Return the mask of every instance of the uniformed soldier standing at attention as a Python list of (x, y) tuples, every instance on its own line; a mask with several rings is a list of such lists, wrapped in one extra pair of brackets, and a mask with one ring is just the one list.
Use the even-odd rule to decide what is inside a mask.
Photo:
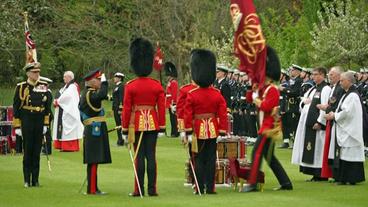
[(102, 195), (107, 193), (100, 191), (97, 184), (97, 168), (98, 164), (112, 163), (111, 158), (107, 128), (104, 109), (102, 107), (102, 100), (107, 99), (108, 87), (108, 83), (104, 74), (102, 74), (101, 69), (95, 69), (83, 77), (86, 82), (86, 88), (82, 91), (80, 101), (79, 110), (80, 108), (81, 117), (84, 127), (84, 134), (83, 147), (84, 163), (87, 164), (87, 178), (88, 182), (87, 189), (87, 194), (96, 195)]
[[(116, 126), (121, 126), (121, 115), (123, 106), (122, 103), (124, 95), (124, 85), (123, 81), (125, 76), (123, 73), (117, 72), (116, 74), (115, 72), (114, 79), (115, 87), (112, 96), (112, 108), (114, 115)], [(122, 135), (121, 130), (117, 130), (117, 146), (123, 146), (124, 144), (124, 140), (122, 139)]]
[(218, 65), (216, 71), (216, 79), (214, 83), (214, 87), (220, 90), (226, 102), (228, 112), (230, 113), (231, 112), (230, 107), (231, 109), (231, 89), (227, 79), (227, 74), (229, 69), (226, 66), (222, 65)]
[[(42, 153), (45, 154), (51, 155), (52, 153), (52, 143), (51, 128), (51, 124), (54, 118), (51, 110), (50, 109), (49, 118), (49, 125), (47, 125), (47, 131), (45, 135), (46, 141), (45, 139), (42, 148)], [(52, 80), (46, 77), (44, 77), (40, 76), (39, 80), (43, 83), (43, 81), (46, 85), (48, 89), (47, 93), (46, 93), (49, 100), (49, 104), (51, 104), (53, 99), (52, 92), (49, 88), (49, 84), (53, 82)], [(51, 106), (48, 107), (51, 108)]]
[(23, 137), (24, 154), (23, 159), (24, 188), (27, 188), (31, 186), (39, 187), (40, 155), (43, 137), (47, 130), (47, 126), (49, 125), (49, 118), (51, 102), (47, 95), (48, 90), (46, 84), (39, 81), (41, 64), (37, 62), (26, 64), (24, 69), (28, 78), (27, 81), (19, 83), (16, 88), (13, 102), (14, 116), (13, 125), (16, 134)]
[[(128, 138), (129, 144), (134, 143), (135, 157), (134, 162), (142, 195), (144, 195), (144, 181), (145, 169), (147, 166), (148, 188), (148, 196), (158, 196), (156, 185), (157, 181), (156, 145), (158, 136), (163, 136), (165, 131), (165, 97), (164, 90), (159, 81), (148, 77), (151, 74), (153, 67), (154, 52), (152, 44), (147, 40), (142, 38), (136, 38), (131, 44), (129, 49), (130, 57), (130, 65), (137, 77), (125, 84), (125, 92), (123, 104), (124, 106), (122, 116), (122, 124), (123, 140)], [(137, 180), (135, 177), (134, 191), (129, 196), (140, 196)]]
[(195, 171), (198, 183), (196, 187), (196, 194), (203, 194), (205, 188), (207, 194), (216, 194), (215, 187), (215, 180), (217, 137), (221, 136), (225, 136), (228, 128), (228, 124), (225, 99), (221, 94), (219, 90), (211, 86), (215, 80), (216, 62), (216, 57), (211, 51), (200, 49), (192, 50), (190, 63), (192, 79), (199, 86), (188, 92), (184, 109), (184, 120), (186, 133), (189, 142), (197, 143), (198, 151), (194, 156), (195, 164)]
[[(289, 86), (288, 87), (284, 87), (280, 86), (279, 88), (280, 92), (282, 92), (286, 94), (287, 98), (287, 109), (285, 116), (287, 117), (287, 121), (285, 121), (289, 124), (287, 125), (290, 129), (289, 131), (290, 133), (288, 137), (294, 136), (295, 134), (300, 115), (299, 108), (300, 99), (301, 87), (303, 81), (300, 77), (300, 74), (302, 70), (302, 67), (293, 64), (289, 70), (290, 72)], [(283, 139), (283, 145), (279, 147), (282, 148), (288, 148), (289, 146), (289, 139)], [(286, 136), (288, 135), (283, 135)]]
[(165, 102), (166, 107), (169, 111), (171, 127), (171, 137), (178, 137), (179, 135), (177, 123), (177, 119), (176, 108), (178, 93), (179, 87), (178, 89), (177, 75), (177, 71), (175, 65), (171, 62), (166, 62), (164, 66), (165, 74), (167, 76), (168, 84), (167, 82), (166, 93), (166, 98)]

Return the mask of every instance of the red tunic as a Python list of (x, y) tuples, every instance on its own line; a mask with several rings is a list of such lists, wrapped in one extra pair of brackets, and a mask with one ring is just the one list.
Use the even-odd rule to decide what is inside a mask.
[(262, 121), (261, 126), (258, 132), (260, 135), (266, 129), (272, 129), (274, 126), (274, 118), (271, 114), (273, 109), (278, 106), (279, 106), (279, 94), (280, 96), (278, 89), (273, 85), (269, 85), (264, 87), (264, 90), (260, 91), (260, 97), (262, 97), (262, 101), (259, 110), (263, 112), (264, 114), (263, 119), (263, 123)]
[(134, 125), (135, 131), (150, 131), (159, 130), (165, 129), (165, 102), (164, 91), (159, 81), (148, 77), (139, 77), (126, 83), (123, 103), (122, 124), (122, 129), (124, 132), (128, 131), (129, 125)]
[(184, 109), (185, 103), (187, 96), (188, 92), (196, 87), (196, 85), (192, 83), (191, 83), (181, 87), (179, 91), (178, 101), (176, 107), (177, 116), (178, 124), (178, 130), (180, 131), (184, 131), (185, 128), (184, 123)]
[(177, 100), (178, 88), (178, 83), (176, 79), (171, 79), (168, 83), (168, 84), (166, 88), (166, 101), (165, 106), (166, 104), (166, 108), (169, 108), (171, 104), (176, 105)]
[(185, 131), (190, 133), (194, 131), (195, 135), (198, 139), (202, 139), (217, 138), (221, 132), (221, 134), (225, 134), (227, 130), (228, 126), (227, 115), (227, 110), (226, 103), (220, 91), (211, 86), (212, 87), (204, 88), (197, 87), (189, 91), (187, 96), (186, 101), (184, 108), (184, 115)]

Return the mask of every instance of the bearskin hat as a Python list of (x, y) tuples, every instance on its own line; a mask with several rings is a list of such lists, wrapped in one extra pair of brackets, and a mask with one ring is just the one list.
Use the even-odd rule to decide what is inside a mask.
[(275, 50), (269, 46), (267, 44), (267, 49), (266, 68), (266, 76), (270, 78), (275, 81), (278, 81), (280, 77), (281, 73), (281, 67), (279, 59), (277, 54)]
[(164, 66), (165, 74), (167, 76), (169, 76), (177, 78), (178, 75), (177, 72), (175, 65), (171, 62), (166, 62)]
[(216, 77), (216, 57), (211, 51), (203, 49), (194, 49), (191, 53), (191, 58), (190, 62), (191, 72), (192, 78), (195, 83), (201, 87), (209, 87), (214, 81)]
[(137, 38), (131, 42), (129, 50), (130, 56), (130, 63), (131, 67), (136, 75), (140, 77), (144, 77), (149, 75), (152, 71), (153, 67), (154, 51), (152, 44), (147, 40), (143, 38)]

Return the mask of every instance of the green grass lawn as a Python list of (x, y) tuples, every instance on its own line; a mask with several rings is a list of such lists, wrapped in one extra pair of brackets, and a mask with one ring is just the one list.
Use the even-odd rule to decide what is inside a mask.
[[(315, 183), (305, 182), (309, 177), (298, 172), (298, 166), (290, 165), (291, 150), (276, 150), (276, 154), (292, 180), (294, 187), (293, 191), (276, 192), (271, 189), (278, 186), (276, 179), (268, 166), (264, 163), (263, 169), (265, 170), (266, 178), (265, 191), (247, 194), (235, 192), (230, 188), (217, 188), (218, 195), (205, 195), (201, 197), (193, 195), (191, 187), (184, 187), (184, 171), (187, 152), (180, 143), (180, 139), (169, 138), (165, 137), (159, 139), (157, 144), (158, 182), (157, 186), (159, 197), (146, 197), (142, 199), (129, 197), (128, 193), (133, 191), (134, 177), (132, 166), (127, 148), (116, 146), (116, 133), (110, 133), (110, 141), (113, 164), (99, 165), (98, 172), (98, 183), (100, 189), (109, 193), (105, 196), (86, 196), (78, 192), (86, 175), (86, 167), (82, 161), (82, 152), (70, 153), (54, 151), (50, 157), (52, 164), (52, 172), (48, 172), (46, 157), (41, 156), (40, 188), (23, 189), (22, 162), (22, 156), (0, 155), (0, 207), (27, 206), (27, 207), (58, 206), (140, 206), (223, 206), (257, 206), (261, 207), (290, 206), (327, 206), (340, 207), (364, 206), (368, 206), (368, 184), (364, 183), (353, 186), (338, 186), (328, 182)], [(109, 128), (113, 128), (111, 115), (108, 120)], [(105, 104), (106, 109), (110, 109), (110, 104)], [(86, 185), (81, 191), (86, 191)], [(368, 168), (365, 163), (366, 173)], [(251, 148), (247, 148), (250, 154)]]

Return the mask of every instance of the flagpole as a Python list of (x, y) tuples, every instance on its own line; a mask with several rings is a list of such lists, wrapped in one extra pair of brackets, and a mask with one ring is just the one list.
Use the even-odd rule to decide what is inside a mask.
[[(161, 73), (162, 69), (161, 71), (162, 68), (160, 68), (159, 71), (159, 75), (161, 86), (162, 84), (162, 71)], [(159, 48), (160, 47), (159, 42), (160, 41), (157, 41), (156, 46), (156, 48)], [(161, 67), (162, 67), (162, 66), (161, 65)]]
[[(25, 30), (26, 32), (26, 28), (28, 27), (28, 12), (24, 11), (26, 12), (23, 12), (24, 20), (24, 24)], [(27, 44), (25, 44), (26, 49), (25, 54), (25, 66), (28, 62), (28, 54), (29, 50)]]

